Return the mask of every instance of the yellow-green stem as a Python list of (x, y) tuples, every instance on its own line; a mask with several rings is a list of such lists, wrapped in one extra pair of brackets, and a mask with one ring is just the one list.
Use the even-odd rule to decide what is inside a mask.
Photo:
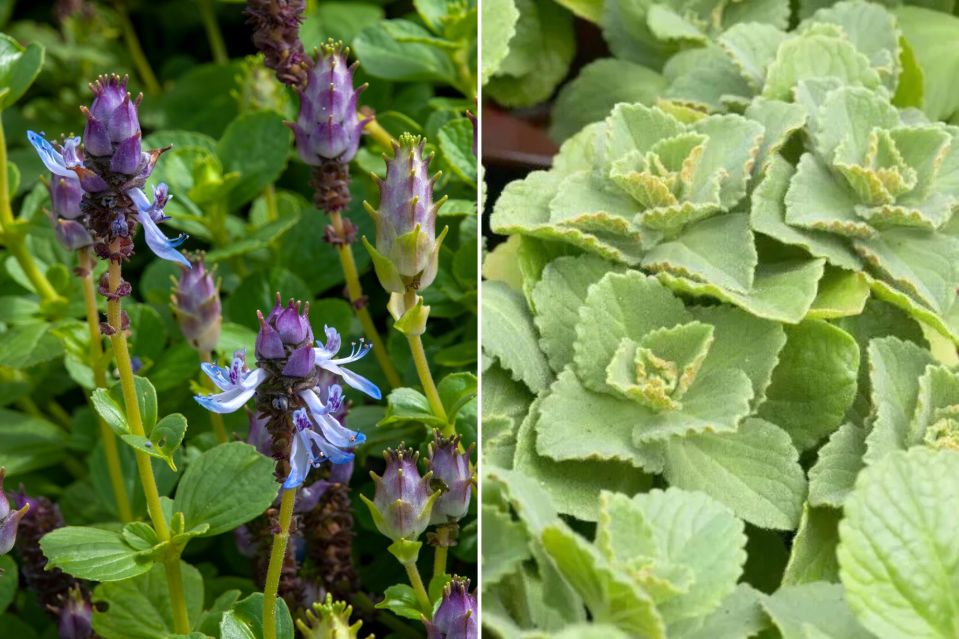
[[(219, 443), (227, 443), (229, 440), (222, 414), (213, 412), (209, 412), (212, 429)], [(216, 392), (218, 390), (207, 375), (203, 375), (203, 382), (206, 387), (212, 391)], [(200, 353), (200, 358), (202, 362), (213, 362), (212, 354), (207, 351)]]
[(124, 0), (116, 0), (115, 5), (120, 21), (128, 51), (147, 92), (151, 94), (160, 94), (161, 88), (156, 76), (145, 55), (131, 20)]
[[(385, 128), (381, 126), (377, 120), (373, 119), (366, 125), (365, 130), (366, 134), (373, 138), (378, 144), (388, 150), (392, 148), (395, 140), (389, 132)], [(360, 118), (369, 117), (362, 114)]]
[(263, 631), (263, 639), (276, 639), (275, 611), (278, 586), (287, 546), (296, 492), (296, 488), (283, 490), (278, 523), (279, 527), (279, 533), (275, 534), (271, 554), (264, 590)]
[(448, 547), (446, 546), (440, 545), (435, 547), (434, 564), (434, 573), (433, 578), (447, 574), (446, 573), (446, 567), (448, 551)]
[(40, 271), (25, 244), (23, 233), (17, 227), (18, 223), (14, 219), (11, 203), (12, 195), (9, 190), (6, 143), (2, 122), (2, 112), (0, 112), (0, 226), (3, 233), (7, 249), (14, 257), (40, 297), (44, 301), (51, 302), (61, 298), (44, 274)]
[[(82, 278), (86, 314), (89, 336), (89, 358), (95, 384), (99, 388), (107, 388), (106, 368), (99, 326), (99, 314), (96, 303), (96, 293), (92, 276), (93, 262), (88, 247), (79, 250), (79, 267), (85, 274)], [(119, 517), (124, 522), (133, 521), (133, 514), (125, 484), (115, 434), (98, 414), (97, 419), (109, 476)]]
[[(128, 425), (133, 435), (144, 436), (145, 432), (137, 398), (131, 360), (125, 333), (122, 329), (120, 298), (108, 300), (108, 321), (114, 332), (110, 337), (120, 381)], [(169, 528), (163, 514), (160, 498), (153, 472), (150, 458), (147, 454), (135, 449), (136, 463), (151, 521), (160, 541), (168, 541), (170, 537)], [(182, 585), (179, 581), (180, 570), (178, 556), (164, 560), (174, 615), (174, 628), (177, 633), (186, 634), (190, 632), (187, 610)], [(114, 293), (119, 289), (122, 280), (120, 263), (111, 260), (109, 264), (108, 279), (109, 292)], [(119, 251), (119, 242), (115, 242), (110, 246), (111, 254)], [(178, 577), (170, 578), (174, 570)]]
[[(402, 385), (401, 379), (391, 361), (368, 310), (362, 301), (363, 295), (358, 273), (350, 244), (343, 244), (336, 247), (338, 252), (347, 287), (348, 296), (360, 322), (366, 337), (372, 345), (372, 351), (391, 388), (396, 388)], [(343, 221), (339, 212), (331, 212), (330, 217), (332, 226), (338, 236), (343, 237)]]
[(405, 568), (411, 585), (415, 593), (422, 612), (429, 615), (432, 607), (429, 597), (415, 562), (410, 561), (402, 563)]
[[(444, 436), (451, 436), (454, 432), (454, 425), (450, 423), (433, 378), (420, 335), (407, 335), (407, 339), (413, 358), (417, 373), (433, 414), (442, 420), (445, 425), (441, 430)], [(416, 304), (416, 292), (411, 290), (406, 293), (406, 308), (413, 308)]]
[(279, 217), (278, 207), (275, 188), (271, 183), (265, 188), (263, 193), (267, 211), (267, 216), (270, 221), (276, 221)]
[(200, 7), (201, 17), (204, 25), (214, 61), (218, 64), (227, 64), (229, 60), (222, 34), (219, 27), (214, 10), (212, 0), (198, 0)]

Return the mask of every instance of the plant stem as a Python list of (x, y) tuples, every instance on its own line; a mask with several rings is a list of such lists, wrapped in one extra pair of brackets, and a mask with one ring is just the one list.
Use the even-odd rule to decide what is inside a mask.
[[(209, 412), (213, 431), (219, 443), (227, 443), (229, 440), (222, 414), (213, 412)], [(212, 353), (208, 351), (199, 354), (202, 362), (213, 363)], [(216, 392), (217, 389), (210, 379), (205, 375), (203, 375), (203, 384), (212, 391)]]
[[(377, 142), (381, 146), (388, 150), (392, 149), (395, 140), (387, 130), (379, 124), (379, 123), (376, 119), (372, 119), (365, 127), (365, 132)], [(362, 114), (361, 117), (369, 117)]]
[(204, 25), (214, 61), (218, 64), (227, 64), (229, 60), (222, 34), (219, 27), (211, 0), (198, 0), (200, 8), (201, 17)]
[[(373, 346), (372, 351), (391, 388), (396, 388), (402, 385), (401, 379), (391, 361), (368, 310), (362, 303), (363, 295), (358, 273), (350, 244), (345, 243), (336, 246), (346, 282), (349, 299), (357, 315), (366, 337)], [(330, 212), (329, 216), (334, 230), (339, 237), (343, 237), (343, 221), (339, 212)]]
[(285, 557), (297, 488), (282, 490), (281, 504), (278, 522), (280, 529), (274, 538), (264, 590), (263, 639), (276, 639), (275, 609), (279, 582), (282, 568)]
[[(93, 263), (89, 248), (81, 248), (78, 253), (79, 268), (86, 274), (81, 278), (84, 296), (87, 322), (89, 334), (89, 358), (95, 385), (99, 388), (107, 388), (107, 381), (104, 356), (99, 325), (99, 314), (96, 303), (96, 294), (92, 275)], [(109, 477), (116, 502), (117, 512), (122, 522), (133, 521), (133, 515), (126, 489), (115, 435), (103, 419), (94, 411), (97, 417)]]
[(46, 277), (39, 269), (24, 242), (24, 235), (18, 227), (22, 223), (14, 219), (11, 204), (12, 195), (9, 191), (7, 155), (2, 119), (0, 119), (0, 224), (7, 249), (14, 257), (40, 297), (45, 302), (53, 302), (62, 299)]
[(432, 605), (425, 587), (415, 562), (411, 561), (402, 563), (405, 568), (411, 585), (417, 597), (423, 613), (429, 615), (432, 609)]
[(447, 574), (446, 573), (446, 567), (448, 551), (448, 547), (446, 546), (440, 545), (435, 547), (434, 564), (434, 571), (433, 578)]
[(267, 211), (267, 216), (270, 221), (276, 221), (279, 217), (278, 207), (275, 188), (271, 183), (265, 188), (263, 193)]
[(128, 13), (124, 0), (115, 0), (114, 4), (120, 19), (125, 41), (130, 55), (147, 92), (151, 94), (160, 94), (161, 88), (156, 76), (146, 57)]
[[(118, 370), (128, 425), (134, 435), (145, 436), (136, 390), (131, 360), (125, 333), (121, 327), (121, 300), (108, 298), (108, 322), (115, 330), (110, 337)], [(170, 531), (163, 514), (158, 489), (153, 473), (150, 456), (135, 448), (135, 458), (151, 521), (161, 542), (170, 540)], [(175, 631), (180, 634), (190, 634), (189, 623), (184, 595), (180, 578), (179, 557), (164, 559), (174, 616)], [(114, 294), (119, 288), (122, 280), (120, 263), (110, 259), (108, 275), (109, 291)], [(111, 253), (119, 252), (119, 242), (115, 241), (110, 248)], [(171, 577), (174, 571), (177, 576)]]
[[(442, 420), (445, 424), (441, 431), (443, 435), (449, 437), (455, 432), (452, 424), (450, 423), (433, 378), (420, 335), (406, 335), (413, 358), (417, 373), (433, 414)], [(406, 292), (406, 308), (412, 308), (416, 306), (416, 292), (411, 290)]]

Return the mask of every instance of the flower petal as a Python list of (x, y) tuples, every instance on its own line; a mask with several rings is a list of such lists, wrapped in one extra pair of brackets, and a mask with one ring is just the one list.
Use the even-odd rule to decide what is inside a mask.
[(74, 179), (76, 178), (76, 174), (71, 170), (67, 169), (65, 163), (63, 156), (43, 136), (32, 131), (28, 131), (27, 134), (29, 140), (34, 147), (43, 163), (53, 174)]
[(149, 212), (141, 211), (136, 215), (144, 228), (146, 242), (150, 249), (160, 258), (179, 263), (188, 268), (192, 268), (190, 262), (176, 249), (187, 237), (182, 234), (171, 240), (165, 236), (153, 220)]
[(221, 391), (228, 391), (236, 387), (229, 379), (229, 369), (207, 362), (201, 363), (201, 369), (213, 382)]
[(291, 453), (289, 462), (291, 470), (283, 485), (283, 489), (288, 489), (295, 488), (303, 484), (310, 467), (307, 456), (307, 448), (301, 440), (301, 436), (295, 435), (292, 442)]
[(323, 404), (318, 395), (310, 388), (299, 393), (300, 398), (306, 403), (314, 420), (322, 433), (331, 444), (340, 448), (353, 448), (366, 440), (365, 435), (349, 429), (342, 425), (336, 418), (329, 414), (332, 407)]
[(317, 446), (323, 455), (322, 461), (329, 461), (334, 464), (342, 464), (353, 460), (354, 456), (352, 452), (345, 451), (333, 445), (323, 437), (311, 430), (301, 431), (301, 435), (305, 436), (309, 441)]
[(211, 412), (224, 414), (235, 412), (241, 408), (254, 396), (256, 388), (250, 388), (236, 387), (232, 389), (219, 394), (204, 396), (195, 396), (194, 399), (202, 406)]
[(326, 361), (318, 361), (316, 365), (322, 368), (341, 377), (345, 383), (377, 400), (381, 399), (381, 393), (378, 387), (371, 381), (328, 360)]

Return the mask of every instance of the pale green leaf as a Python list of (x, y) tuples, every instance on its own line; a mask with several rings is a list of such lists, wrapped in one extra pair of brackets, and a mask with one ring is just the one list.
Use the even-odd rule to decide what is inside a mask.
[(928, 365), (933, 363), (932, 357), (927, 351), (912, 343), (903, 341), (895, 337), (876, 338), (870, 342), (868, 351), (870, 372), (871, 397), (875, 418), (871, 429), (866, 438), (866, 451), (864, 457), (867, 463), (873, 464), (889, 453), (906, 448), (910, 424), (916, 409), (919, 389), (919, 380)]
[(560, 257), (548, 264), (543, 270), (540, 281), (534, 286), (531, 296), (535, 312), (534, 321), (541, 335), (539, 342), (554, 371), (559, 372), (573, 360), (573, 344), (576, 338), (575, 329), (580, 306), (584, 303), (588, 287), (598, 281), (609, 271), (618, 271), (622, 268), (596, 256), (584, 255), (575, 257)]
[(513, 521), (508, 514), (493, 506), (482, 505), (482, 564), (484, 587), (496, 583), (515, 570), (530, 556), (527, 536), (522, 524)]
[(840, 525), (839, 563), (841, 580), (846, 588), (849, 604), (862, 624), (880, 638), (915, 637), (942, 638), (955, 636), (959, 625), (959, 555), (955, 541), (955, 513), (959, 511), (959, 454), (953, 451), (934, 451), (920, 447), (906, 452), (896, 452), (864, 470), (845, 504), (845, 516)]
[(797, 527), (806, 493), (806, 479), (798, 460), (799, 456), (787, 433), (780, 428), (762, 420), (752, 418), (744, 421), (737, 432), (720, 434), (700, 434), (670, 440), (666, 448), (665, 476), (672, 485), (689, 490), (702, 491), (728, 506), (739, 516), (760, 527), (790, 530)]
[(816, 12), (808, 22), (834, 24), (842, 28), (843, 33), (854, 46), (869, 59), (870, 63), (879, 73), (888, 88), (895, 88), (899, 72), (898, 66), (900, 33), (895, 16), (877, 3), (840, 2), (831, 7), (822, 9)]
[(509, 52), (509, 43), (516, 32), (516, 24), (520, 14), (512, 0), (490, 0), (481, 4), (481, 17), (483, 25), (482, 36), (482, 63), (481, 82), (485, 84), (496, 71)]
[[(856, 214), (858, 196), (844, 182), (837, 180), (827, 167), (811, 153), (805, 153), (801, 158), (796, 172), (785, 195), (786, 224), (816, 231), (825, 231), (849, 237), (873, 237), (877, 232)], [(841, 267), (849, 264), (836, 263)]]
[(738, 68), (753, 89), (760, 90), (765, 82), (766, 69), (775, 57), (777, 49), (787, 37), (784, 32), (771, 25), (758, 23), (740, 23), (732, 27), (719, 36), (717, 42)]
[[(236, 603), (232, 609), (224, 613), (220, 625), (221, 639), (263, 639), (263, 623), (262, 616), (264, 607), (263, 594), (257, 592)], [(278, 639), (294, 639), (294, 627), (291, 615), (283, 597), (278, 597), (275, 606), (275, 630), (272, 636)]]
[(923, 110), (932, 120), (948, 120), (954, 118), (959, 107), (959, 89), (953, 81), (956, 67), (959, 62), (959, 51), (955, 46), (959, 33), (959, 17), (917, 6), (900, 6), (895, 12), (904, 35), (908, 40), (923, 71)]
[(510, 371), (515, 379), (523, 381), (535, 394), (545, 389), (554, 376), (545, 357), (539, 348), (537, 332), (523, 297), (500, 282), (491, 282), (484, 286), (482, 315), (483, 347), (487, 354), (496, 357), (504, 368)]
[(765, 133), (752, 170), (753, 176), (758, 176), (763, 174), (785, 144), (791, 139), (793, 134), (802, 129), (807, 119), (804, 109), (799, 104), (761, 98), (756, 98), (749, 104), (744, 113), (746, 117), (759, 123), (764, 127)]
[(810, 632), (816, 632), (811, 636), (817, 639), (870, 639), (871, 635), (859, 624), (851, 612), (841, 585), (822, 582), (812, 582), (801, 585), (782, 587), (770, 596), (763, 599), (762, 605), (780, 632), (783, 639), (810, 639)]
[(609, 565), (594, 547), (568, 528), (554, 525), (545, 528), (542, 534), (542, 543), (564, 577), (583, 599), (590, 611), (594, 620), (601, 623), (609, 623), (635, 636), (641, 636), (650, 639), (665, 639), (664, 623), (651, 597), (619, 571)]
[(836, 548), (839, 542), (838, 525), (842, 515), (841, 511), (830, 508), (812, 508), (807, 504), (804, 508), (798, 532), (793, 539), (788, 562), (782, 580), (783, 586), (794, 586), (817, 581), (838, 582), (838, 562), (836, 556)]
[(732, 594), (725, 598), (718, 608), (706, 616), (683, 620), (668, 626), (668, 636), (672, 639), (740, 639), (754, 636), (766, 627), (768, 623), (760, 604), (761, 593), (745, 583), (739, 583)]
[(50, 568), (56, 567), (77, 578), (93, 580), (104, 582), (125, 580), (150, 570), (153, 560), (148, 556), (139, 556), (139, 552), (126, 543), (120, 533), (89, 527), (67, 526), (55, 530), (43, 536), (41, 546)]
[(807, 319), (834, 319), (861, 314), (870, 295), (871, 289), (868, 281), (862, 273), (835, 268), (828, 268), (820, 281), (817, 295), (807, 315)]
[(768, 66), (766, 83), (763, 89), (763, 97), (788, 101), (792, 96), (792, 90), (796, 83), (804, 79), (834, 76), (847, 84), (860, 85), (873, 89), (882, 84), (878, 72), (870, 66), (870, 60), (850, 42), (815, 31), (812, 31), (786, 41), (779, 47), (775, 60)]
[(866, 451), (866, 431), (859, 427), (849, 423), (843, 425), (831, 435), (828, 442), (819, 449), (817, 461), (809, 471), (809, 501), (812, 506), (830, 506), (840, 509), (846, 497), (852, 489), (859, 471), (864, 467), (863, 457)]
[(848, 333), (826, 322), (819, 320), (808, 320), (798, 325), (786, 327), (787, 341), (780, 354), (778, 367), (774, 370), (772, 381), (766, 392), (766, 401), (759, 407), (759, 415), (786, 430), (799, 450), (809, 449), (840, 425), (856, 394), (860, 356), (858, 344)]

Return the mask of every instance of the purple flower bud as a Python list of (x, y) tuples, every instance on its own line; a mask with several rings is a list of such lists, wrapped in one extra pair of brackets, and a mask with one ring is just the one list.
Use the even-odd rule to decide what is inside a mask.
[(403, 539), (412, 541), (419, 537), (429, 524), (431, 510), (439, 492), (431, 492), (430, 485), (431, 473), (421, 477), (417, 465), (419, 455), (401, 444), (399, 448), (387, 450), (384, 454), (387, 465), (382, 477), (370, 472), (375, 484), (375, 494), (372, 502), (365, 496), (360, 496), (370, 509), (374, 522), (381, 533), (395, 541)]
[(405, 133), (394, 146), (394, 157), (386, 159), (387, 173), (385, 180), (378, 180), (380, 195), (379, 211), (366, 204), (366, 208), (376, 222), (376, 245), (375, 250), (364, 238), (364, 243), (372, 255), (377, 275), (383, 287), (390, 292), (403, 293), (407, 290), (422, 290), (432, 283), (436, 275), (440, 247), (446, 230), (437, 238), (435, 234), (436, 216), (446, 197), (433, 204), (433, 189), (439, 173), (430, 178), (428, 171), (432, 156), (424, 157), (425, 140)]
[(258, 317), (260, 329), (257, 335), (255, 346), (255, 353), (258, 360), (277, 359), (284, 357), (286, 353), (283, 346), (283, 342), (278, 332), (263, 318), (262, 313), (258, 311)]
[(300, 92), (300, 112), (296, 123), (291, 126), (300, 156), (308, 165), (320, 166), (326, 159), (348, 164), (356, 154), (363, 129), (370, 119), (360, 121), (357, 115), (357, 103), (359, 94), (365, 89), (366, 84), (354, 90), (353, 75), (356, 65), (350, 66), (347, 60), (349, 50), (331, 40), (323, 46), (310, 73), (306, 88)]
[(291, 299), (288, 306), (276, 316), (275, 323), (275, 327), (284, 343), (288, 345), (296, 345), (302, 343), (311, 329), (308, 320), (308, 305), (301, 316), (299, 308), (298, 308)]
[[(256, 344), (256, 354), (258, 359), (277, 359), (292, 355), (299, 350), (313, 343), (313, 334), (309, 319), (309, 304), (302, 304), (291, 299), (286, 307), (279, 306), (279, 300), (266, 319), (258, 312), (260, 327)], [(307, 362), (307, 355), (298, 355), (297, 370), (301, 368), (308, 373), (313, 361)]]
[(60, 176), (52, 175), (49, 187), (52, 211), (58, 218), (74, 220), (81, 216), (80, 201), (84, 192), (78, 178), (72, 179)]
[(93, 244), (93, 239), (89, 232), (83, 224), (75, 220), (57, 219), (51, 215), (51, 221), (54, 226), (55, 235), (60, 244), (68, 250), (76, 250)]
[(470, 459), (473, 446), (464, 452), (458, 452), (460, 436), (449, 438), (441, 436), (438, 431), (434, 431), (434, 441), (430, 447), (430, 458), (427, 466), (433, 474), (433, 486), (441, 487), (442, 492), (433, 506), (431, 517), (431, 524), (441, 524), (459, 520), (466, 515), (470, 503), (474, 474), (470, 467)]
[[(66, 175), (51, 173), (48, 188), (51, 200), (51, 209), (48, 214), (58, 240), (67, 250), (76, 250), (93, 244), (92, 235), (84, 223), (78, 219), (82, 216), (80, 204), (84, 192), (79, 179), (72, 171), (63, 171)], [(80, 137), (65, 139), (62, 145), (57, 145), (56, 151), (60, 152), (66, 166), (77, 166), (83, 163), (83, 153), (79, 147)]]
[(145, 159), (142, 153), (140, 141), (141, 133), (138, 118), (138, 107), (141, 96), (133, 100), (127, 92), (127, 78), (114, 75), (99, 77), (90, 87), (95, 97), (89, 109), (80, 107), (87, 121), (83, 138), (87, 153), (97, 158), (110, 157), (109, 170), (114, 173), (129, 175), (136, 175), (141, 164)]
[(90, 603), (85, 597), (78, 586), (74, 586), (61, 604), (59, 612), (59, 639), (87, 639), (93, 635), (92, 622), (92, 607)]
[(173, 310), (183, 334), (193, 347), (201, 353), (208, 353), (214, 350), (219, 339), (222, 320), (219, 288), (212, 271), (207, 271), (202, 258), (191, 259), (192, 269), (181, 268), (181, 275), (173, 292), (172, 299)]
[(6, 469), (0, 466), (0, 556), (7, 554), (13, 547), (16, 541), (17, 532), (20, 522), (23, 517), (30, 509), (30, 503), (25, 503), (19, 510), (12, 510), (5, 494), (3, 491), (3, 480), (5, 475)]
[(310, 61), (299, 38), (299, 29), (305, 9), (305, 0), (248, 0), (246, 13), (250, 18), (249, 23), (254, 27), (253, 42), (257, 49), (264, 54), (266, 66), (275, 71), (278, 79), (285, 84), (298, 88), (306, 85)]
[(313, 347), (308, 344), (292, 352), (282, 372), (283, 375), (289, 377), (306, 377), (313, 371), (315, 364), (315, 356)]
[(469, 579), (454, 576), (451, 581), (445, 586), (442, 600), (431, 621), (426, 621), (427, 639), (478, 639), (479, 632), (477, 600), (475, 592), (471, 594), (469, 590), (470, 583)]

